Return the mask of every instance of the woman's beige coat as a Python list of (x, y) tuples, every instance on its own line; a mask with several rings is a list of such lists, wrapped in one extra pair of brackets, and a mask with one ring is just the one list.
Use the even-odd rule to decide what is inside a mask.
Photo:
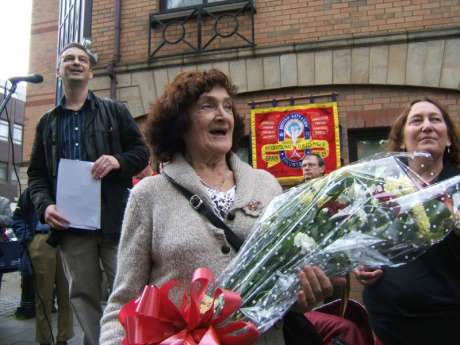
[[(144, 178), (132, 191), (125, 213), (121, 238), (118, 254), (118, 267), (113, 289), (103, 316), (100, 341), (100, 345), (120, 345), (124, 332), (118, 320), (118, 314), (121, 307), (131, 299), (137, 297), (147, 283), (160, 285), (168, 280), (175, 279), (183, 286), (188, 286), (194, 270), (200, 267), (208, 267), (217, 275), (225, 268), (235, 254), (232, 248), (228, 253), (225, 247), (230, 247), (224, 236), (223, 230), (217, 228), (190, 206), (184, 195), (179, 192), (161, 175)], [(239, 159), (235, 154), (231, 154), (229, 162), (236, 181), (236, 194), (231, 213), (235, 215), (225, 220), (226, 224), (241, 237), (246, 237), (255, 221), (272, 198), (281, 193), (281, 187), (275, 178), (265, 171), (254, 169)], [(174, 161), (165, 166), (164, 172), (178, 183), (193, 193), (198, 194), (207, 204), (212, 204), (198, 176), (182, 156), (178, 155)], [(267, 344), (280, 344), (279, 340), (272, 334)], [(178, 302), (180, 293), (178, 288), (171, 296)]]

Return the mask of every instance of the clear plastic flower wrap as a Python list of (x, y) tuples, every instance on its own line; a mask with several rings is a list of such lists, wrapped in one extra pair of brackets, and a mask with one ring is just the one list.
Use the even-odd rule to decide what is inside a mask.
[(406, 263), (423, 253), (428, 247), (441, 240), (456, 226), (455, 212), (460, 195), (460, 176), (426, 187), (417, 174), (408, 168), (407, 161), (411, 159), (429, 159), (429, 155), (421, 153), (411, 154), (395, 153), (375, 156), (337, 170), (324, 177), (316, 179), (293, 188), (273, 200), (257, 223), (237, 255), (217, 279), (216, 285), (238, 292), (242, 298), (242, 305), (235, 317), (251, 321), (256, 325), (260, 332), (264, 332), (280, 319), (296, 300), (296, 293), (299, 288), (297, 272), (304, 265), (318, 265), (329, 277), (344, 274), (361, 264), (373, 267), (394, 266)]

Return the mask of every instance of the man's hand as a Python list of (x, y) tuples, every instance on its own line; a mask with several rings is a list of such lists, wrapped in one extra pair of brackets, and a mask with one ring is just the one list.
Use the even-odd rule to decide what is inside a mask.
[(97, 159), (94, 163), (92, 170), (92, 174), (95, 179), (101, 179), (107, 175), (110, 171), (119, 169), (120, 165), (118, 161), (114, 156), (108, 155), (103, 155)]
[(56, 205), (52, 204), (47, 207), (45, 211), (44, 217), (45, 221), (51, 228), (60, 230), (67, 229), (69, 226), (69, 221), (62, 216), (58, 211), (56, 207)]
[(358, 281), (359, 282), (363, 285), (365, 286), (369, 286), (375, 283), (382, 276), (383, 272), (381, 269), (374, 269), (361, 265), (359, 266), (353, 270), (353, 273)]
[(298, 293), (297, 298), (298, 306), (305, 312), (309, 311), (324, 301), (328, 297), (332, 296), (333, 290), (333, 285), (341, 285), (346, 283), (346, 278), (340, 277), (328, 278), (324, 272), (319, 267), (305, 266), (302, 271), (300, 271), (298, 276), (299, 278), (301, 289)]

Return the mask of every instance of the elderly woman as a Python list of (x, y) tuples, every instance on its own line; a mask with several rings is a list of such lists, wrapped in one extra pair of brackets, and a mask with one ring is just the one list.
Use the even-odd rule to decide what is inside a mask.
[[(208, 267), (217, 275), (226, 267), (235, 254), (235, 250), (222, 229), (215, 226), (204, 216), (195, 210), (181, 191), (182, 187), (200, 197), (214, 212), (241, 240), (246, 237), (255, 221), (273, 197), (282, 192), (276, 179), (266, 171), (254, 169), (240, 160), (234, 151), (243, 132), (243, 122), (236, 110), (232, 98), (237, 91), (223, 72), (213, 69), (206, 72), (183, 72), (176, 77), (153, 107), (149, 117), (146, 136), (152, 147), (156, 158), (165, 163), (163, 174), (143, 179), (133, 190), (126, 209), (118, 257), (118, 268), (113, 290), (102, 320), (101, 345), (120, 345), (124, 332), (117, 318), (121, 307), (131, 299), (137, 296), (146, 284), (161, 284), (174, 278), (183, 286), (188, 286), (195, 268)], [(326, 291), (330, 288), (322, 275), (318, 275), (309, 267), (300, 277), (303, 289), (299, 294), (299, 305), (306, 310), (308, 306), (307, 299), (314, 295), (306, 277), (312, 277)], [(259, 344), (283, 344), (281, 330), (275, 328), (261, 339)], [(172, 298), (176, 303), (180, 301), (179, 291), (173, 291)]]
[[(431, 247), (427, 252), (411, 263), (398, 267), (373, 270), (365, 267), (360, 267), (354, 271), (357, 278), (365, 287), (363, 298), (370, 316), (371, 324), (375, 333), (385, 345), (406, 345), (410, 344), (425, 345), (460, 345), (460, 333), (457, 328), (460, 323), (460, 237), (452, 231), (442, 242)], [(435, 183), (460, 173), (460, 132), (450, 116), (441, 105), (429, 98), (412, 102), (397, 119), (391, 130), (389, 137), (389, 151), (423, 151), (431, 154), (431, 159), (411, 159), (408, 164), (427, 184)]]

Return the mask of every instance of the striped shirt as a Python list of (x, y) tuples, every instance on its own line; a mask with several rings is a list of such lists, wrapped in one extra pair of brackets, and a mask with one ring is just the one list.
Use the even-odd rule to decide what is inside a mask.
[(79, 110), (75, 111), (63, 108), (60, 109), (59, 131), (59, 135), (60, 157), (62, 158), (76, 160), (81, 160), (83, 151), (85, 149), (83, 146), (83, 135), (82, 130), (84, 129), (85, 115), (85, 106)]

